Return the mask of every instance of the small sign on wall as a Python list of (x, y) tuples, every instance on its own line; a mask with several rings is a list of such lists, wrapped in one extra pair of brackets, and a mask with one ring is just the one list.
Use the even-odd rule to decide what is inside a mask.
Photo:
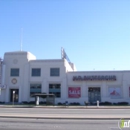
[(81, 96), (81, 88), (79, 87), (69, 87), (68, 90), (68, 97), (71, 98), (80, 98)]
[(121, 88), (119, 87), (109, 87), (109, 96), (113, 98), (120, 98), (121, 96)]

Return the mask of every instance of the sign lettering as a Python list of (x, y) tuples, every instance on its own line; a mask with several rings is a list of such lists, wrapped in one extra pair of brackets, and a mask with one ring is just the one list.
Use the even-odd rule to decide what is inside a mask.
[(95, 75), (91, 76), (73, 76), (73, 81), (115, 81), (116, 80), (116, 76), (114, 75), (107, 75), (103, 76), (105, 75), (98, 76), (100, 75), (96, 76), (98, 75)]

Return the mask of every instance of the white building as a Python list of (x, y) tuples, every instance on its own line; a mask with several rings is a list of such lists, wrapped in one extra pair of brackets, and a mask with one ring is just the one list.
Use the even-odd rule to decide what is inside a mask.
[[(66, 59), (41, 60), (36, 60), (35, 56), (29, 52), (20, 51), (18, 52), (9, 52), (5, 53), (2, 63), (2, 65), (0, 61), (0, 71), (1, 79), (0, 77), (1, 89), (0, 102), (4, 102), (8, 103), (13, 101), (13, 91), (15, 91), (15, 101), (20, 103), (25, 101), (29, 102), (35, 100), (30, 96), (35, 93), (45, 93), (49, 94), (53, 93), (56, 97), (55, 101), (56, 103), (68, 101), (70, 103), (77, 102), (84, 105), (84, 101), (91, 102), (95, 102), (98, 100), (102, 102), (108, 101), (113, 103), (120, 102), (130, 102), (130, 71), (76, 71), (75, 65), (73, 63), (69, 63)], [(44, 99), (40, 99), (41, 101)]]

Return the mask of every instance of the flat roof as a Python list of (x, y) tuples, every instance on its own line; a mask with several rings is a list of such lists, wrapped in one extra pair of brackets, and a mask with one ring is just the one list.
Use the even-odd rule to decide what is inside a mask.
[(45, 98), (48, 96), (53, 96), (54, 97), (56, 95), (52, 94), (46, 94), (43, 93), (39, 94), (33, 94), (32, 97), (36, 97), (37, 96)]

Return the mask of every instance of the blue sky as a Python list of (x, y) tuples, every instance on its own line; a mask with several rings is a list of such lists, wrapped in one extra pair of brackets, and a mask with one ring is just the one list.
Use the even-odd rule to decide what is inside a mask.
[(0, 57), (4, 58), (3, 57), (5, 52), (16, 51), (20, 51), (20, 42), (21, 28), (23, 28), (23, 51), (28, 51), (32, 53), (39, 59), (57, 59), (61, 58), (61, 47), (64, 47), (70, 59), (76, 66), (78, 71), (91, 70), (130, 70), (130, 0), (1, 0), (0, 3)]

